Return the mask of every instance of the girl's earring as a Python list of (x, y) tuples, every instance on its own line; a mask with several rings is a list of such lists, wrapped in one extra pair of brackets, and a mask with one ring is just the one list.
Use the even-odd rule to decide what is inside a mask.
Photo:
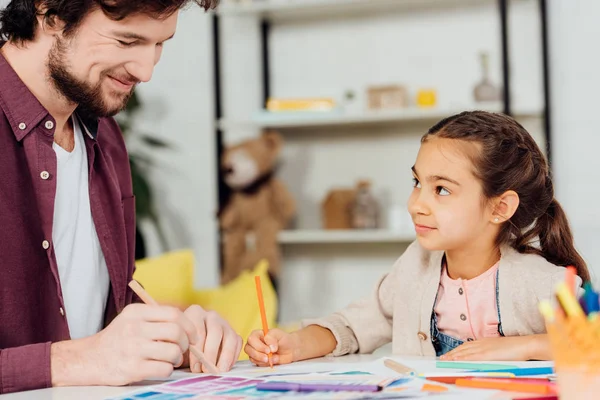
[(494, 222), (498, 223), (499, 222), (499, 218), (495, 218), (494, 221)]

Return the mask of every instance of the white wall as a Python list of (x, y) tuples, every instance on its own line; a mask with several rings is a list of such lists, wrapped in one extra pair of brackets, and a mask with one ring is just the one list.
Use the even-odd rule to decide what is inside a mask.
[(595, 278), (600, 277), (600, 208), (598, 204), (599, 191), (597, 178), (600, 167), (600, 156), (598, 158), (600, 121), (598, 91), (600, 87), (600, 50), (596, 42), (600, 35), (600, 2), (593, 0), (580, 0), (575, 2), (568, 0), (554, 0), (549, 2), (552, 88), (552, 94), (554, 171), (557, 189), (557, 196), (564, 205), (573, 225), (576, 243), (595, 274)]
[[(418, 87), (434, 87), (438, 90), (440, 108), (473, 106), (472, 90), (480, 75), (477, 53), (484, 49), (491, 53), (492, 78), (498, 85), (501, 81), (499, 14), (493, 2), (454, 8), (412, 10), (405, 12), (273, 24), (271, 33), (272, 94), (276, 96), (327, 96), (339, 99), (346, 89), (359, 92), (359, 102), (365, 100), (363, 94), (368, 84), (405, 83), (413, 97)], [(280, 177), (284, 179), (299, 204), (298, 228), (320, 228), (319, 203), (332, 186), (350, 186), (360, 177), (373, 179), (375, 191), (385, 204), (405, 204), (411, 189), (410, 168), (418, 151), (419, 139), (428, 127), (421, 123), (390, 128), (343, 130), (314, 130), (285, 134), (286, 143)], [(328, 313), (369, 292), (378, 277), (390, 269), (393, 262), (404, 250), (404, 244), (320, 245), (286, 245), (283, 250), (285, 257), (281, 286), (281, 320), (285, 322)], [(251, 118), (261, 106), (258, 21), (251, 18), (229, 17), (223, 21), (224, 109), (226, 118), (245, 120)], [(515, 107), (542, 108), (541, 57), (537, 0), (511, 1), (511, 23), (512, 91)], [(226, 132), (226, 139), (232, 143), (257, 132), (237, 128)], [(539, 118), (523, 122), (543, 145)]]
[[(158, 210), (171, 249), (193, 248), (196, 258), (196, 268), (195, 283), (197, 287), (210, 287), (218, 284), (217, 229), (215, 215), (217, 209), (216, 176), (216, 149), (214, 125), (212, 34), (210, 17), (199, 7), (194, 6), (186, 9), (181, 13), (175, 38), (165, 45), (163, 55), (150, 82), (139, 86), (140, 96), (146, 107), (136, 121), (139, 129), (150, 132), (172, 144), (173, 150), (154, 151), (152, 157), (156, 163), (151, 175), (151, 180), (157, 193)], [(161, 252), (151, 226), (144, 224), (148, 235), (150, 256)]]

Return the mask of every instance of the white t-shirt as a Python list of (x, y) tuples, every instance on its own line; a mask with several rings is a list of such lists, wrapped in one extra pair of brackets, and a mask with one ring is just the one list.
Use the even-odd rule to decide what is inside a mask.
[(52, 237), (65, 306), (65, 311), (72, 340), (89, 336), (100, 331), (103, 327), (105, 306), (107, 301), (110, 280), (105, 260), (97, 235), (91, 212), (88, 184), (88, 169), (87, 154), (82, 131), (78, 123), (77, 118), (73, 118), (75, 146), (72, 152), (68, 152), (53, 142), (53, 148), (57, 157), (56, 191)]

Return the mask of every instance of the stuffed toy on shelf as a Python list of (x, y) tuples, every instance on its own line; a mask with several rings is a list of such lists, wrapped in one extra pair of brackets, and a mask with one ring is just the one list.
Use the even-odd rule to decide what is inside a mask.
[(219, 218), (223, 241), (223, 255), (222, 284), (227, 283), (234, 279), (243, 271), (253, 269), (261, 259), (267, 259), (269, 266), (269, 273), (275, 284), (279, 275), (281, 264), (281, 253), (277, 239), (279, 231), (285, 228), (292, 220), (296, 211), (296, 202), (281, 180), (277, 179), (274, 175), (283, 140), (280, 134), (270, 130), (257, 138), (247, 140), (225, 149), (221, 164), (225, 184), (231, 189), (231, 195), (220, 213)]

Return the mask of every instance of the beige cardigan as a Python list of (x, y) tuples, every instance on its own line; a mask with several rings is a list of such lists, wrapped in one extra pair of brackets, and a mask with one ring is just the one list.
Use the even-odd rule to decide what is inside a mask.
[[(319, 325), (332, 331), (338, 343), (332, 355), (339, 356), (351, 353), (370, 353), (392, 340), (393, 354), (405, 355), (436, 356), (430, 337), (430, 327), (432, 311), (440, 280), (443, 251), (427, 251), (414, 241), (396, 262), (391, 271), (380, 279), (372, 295), (351, 304), (344, 309), (325, 318), (302, 321), (302, 326)], [(539, 301), (545, 299), (551, 300), (557, 283), (564, 279), (565, 268), (553, 265), (540, 256), (521, 254), (508, 246), (501, 249), (498, 281), (500, 314), (504, 336), (520, 336), (545, 333), (544, 321), (538, 310)], [(581, 280), (578, 276), (577, 284), (581, 286)]]

